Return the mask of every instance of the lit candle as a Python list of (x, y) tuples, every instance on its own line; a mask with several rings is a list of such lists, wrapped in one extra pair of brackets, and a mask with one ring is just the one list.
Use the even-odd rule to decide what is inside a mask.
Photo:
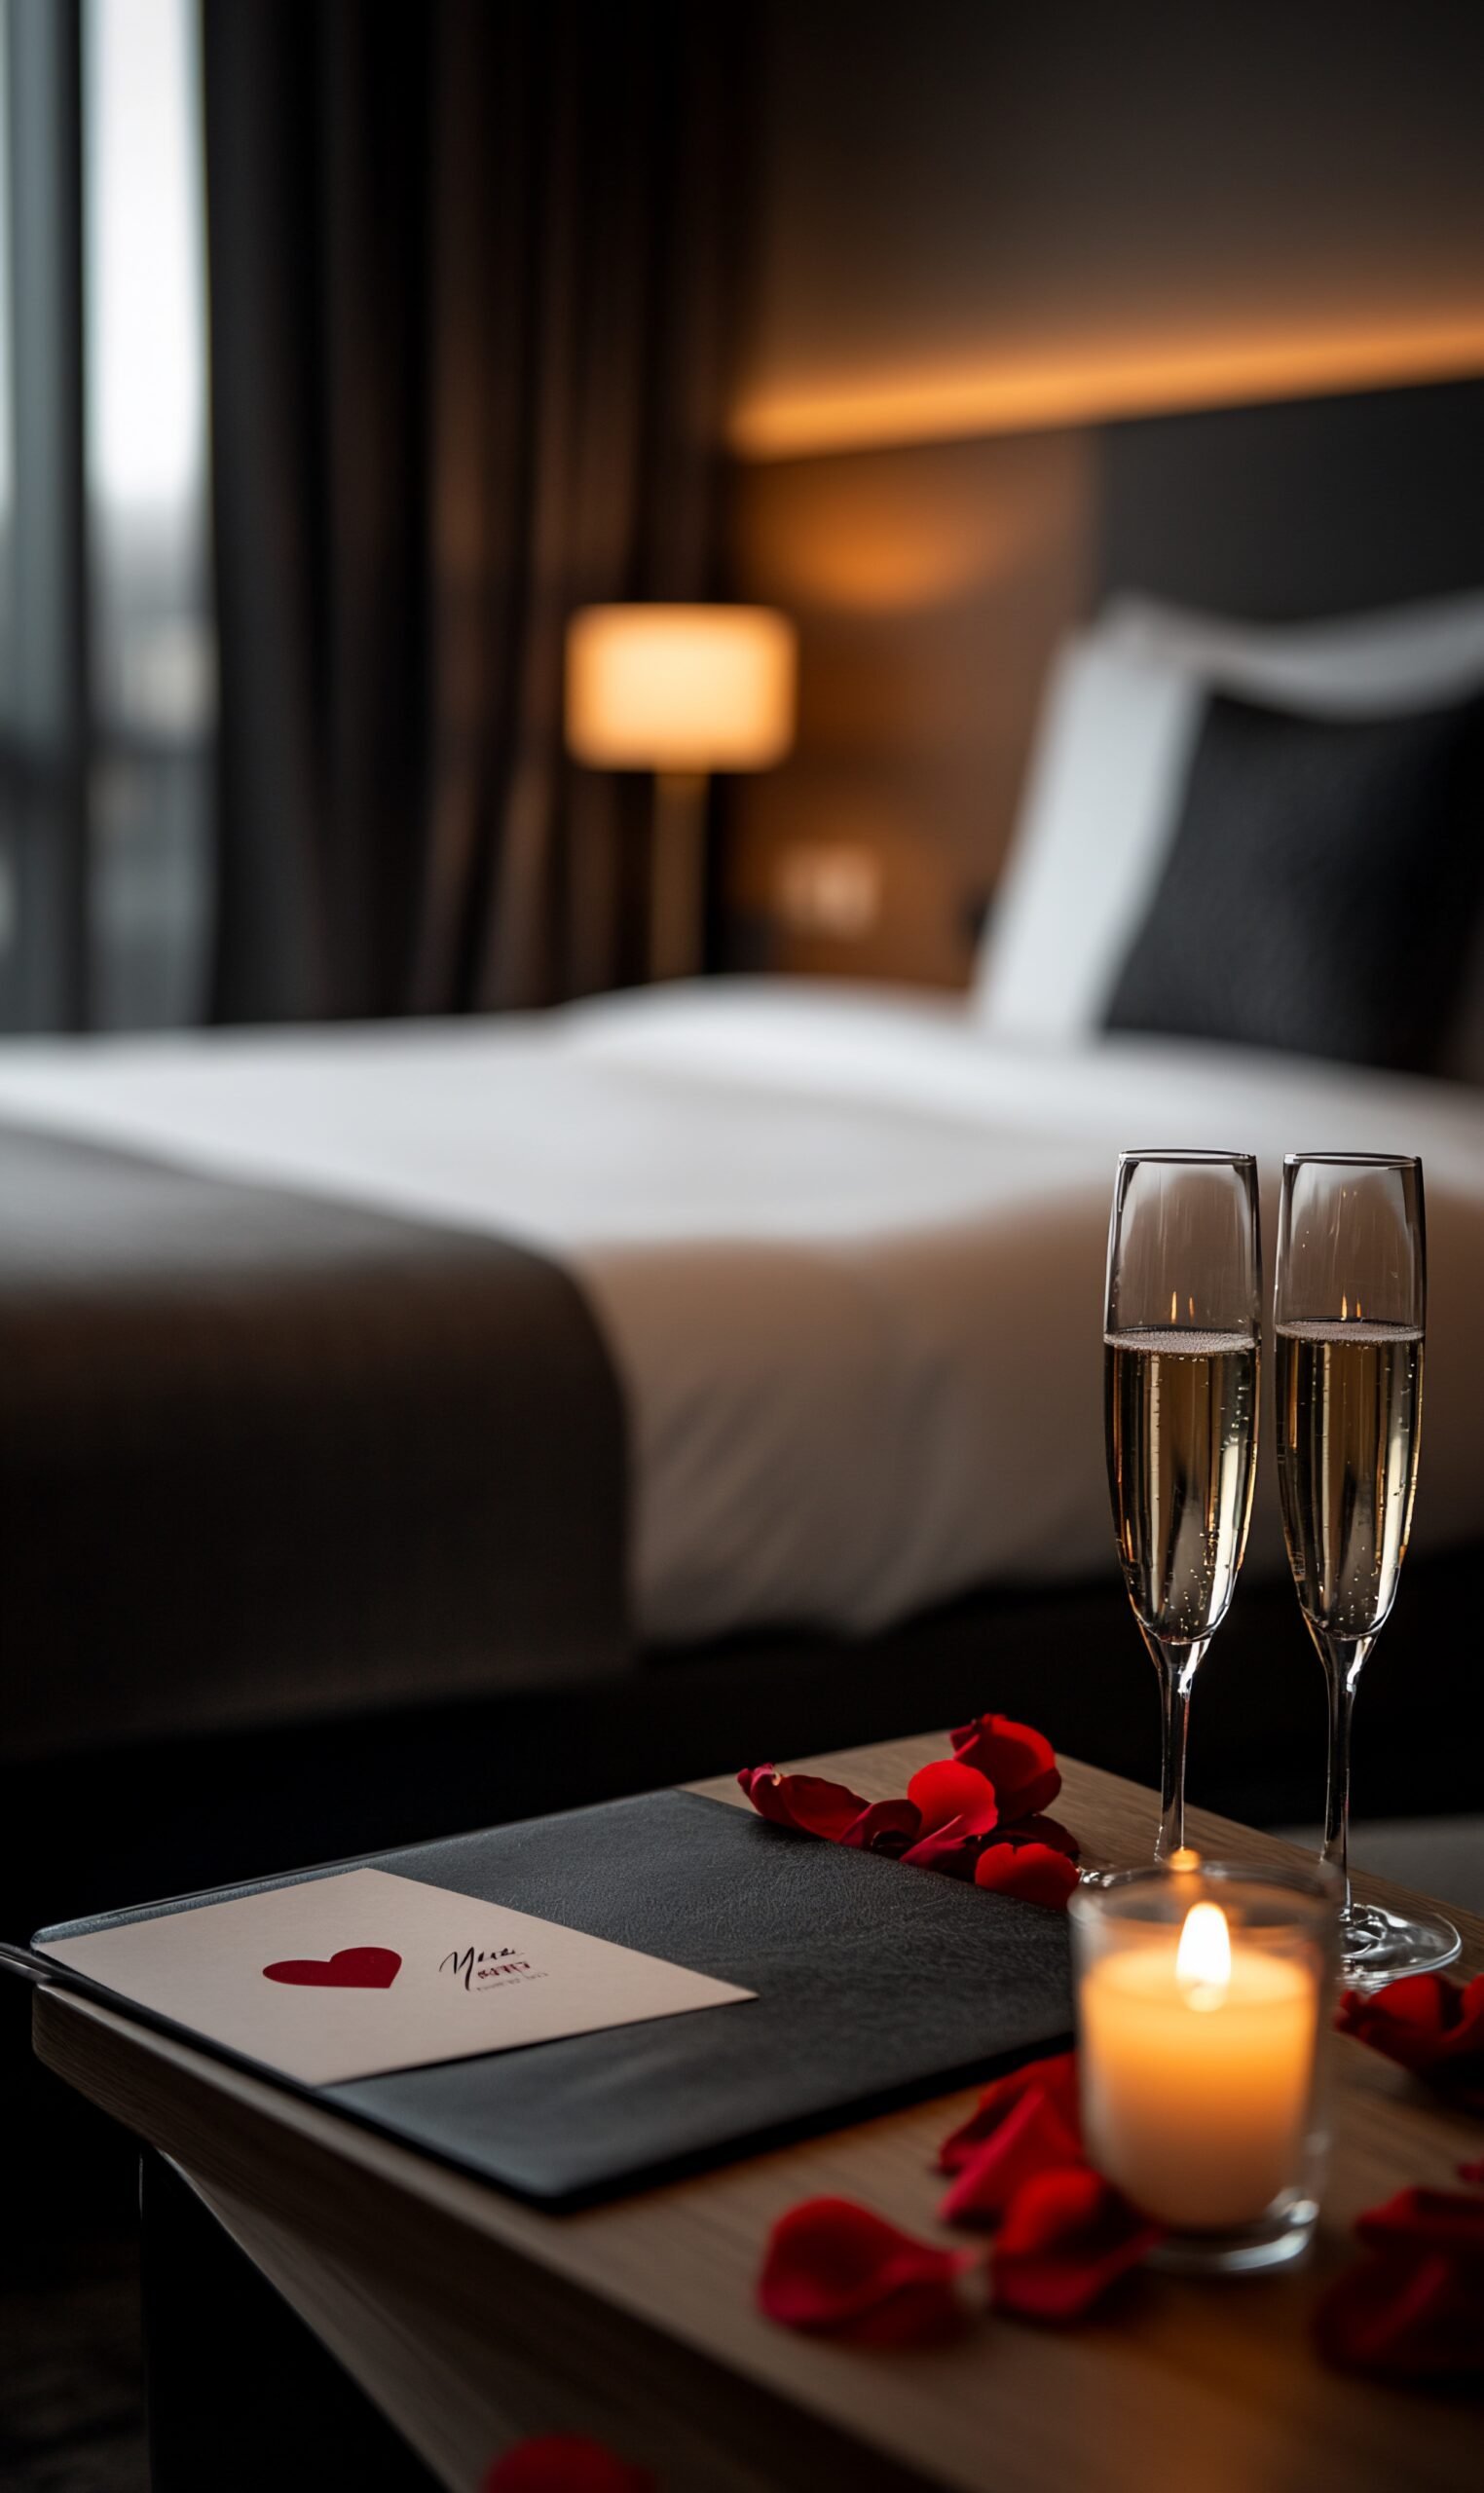
[(1093, 1892), (1080, 1912), (1078, 2007), (1082, 2114), (1088, 2151), (1094, 2165), (1147, 2214), (1179, 2233), (1214, 2236), (1260, 2228), (1276, 2208), (1299, 2198), (1306, 2180), (1327, 1965), (1325, 1948), (1288, 1916), (1255, 1920), (1238, 1907), (1235, 1889), (1219, 1903), (1205, 1877), (1164, 1874), (1134, 1882), (1153, 1898), (1153, 1910), (1119, 1913), (1117, 1900)]

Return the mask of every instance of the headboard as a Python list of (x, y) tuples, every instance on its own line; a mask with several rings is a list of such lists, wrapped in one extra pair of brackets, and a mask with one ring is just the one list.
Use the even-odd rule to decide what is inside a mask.
[(1409, 389), (1145, 419), (1099, 427), (1095, 439), (1094, 582), (1101, 595), (1133, 589), (1213, 613), (1277, 621), (1348, 612), (1484, 585), (1484, 379)]
[[(971, 973), (977, 920), (995, 884), (1017, 811), (1048, 667), (1061, 638), (1119, 589), (1251, 620), (1289, 621), (1484, 587), (1484, 379), (758, 464), (735, 470), (733, 592), (781, 605), (798, 619), (803, 654), (798, 746), (780, 769), (730, 783), (726, 852), (733, 959), (807, 971), (963, 984)], [(875, 918), (840, 933), (791, 920), (779, 899), (791, 856), (836, 847), (879, 878)]]

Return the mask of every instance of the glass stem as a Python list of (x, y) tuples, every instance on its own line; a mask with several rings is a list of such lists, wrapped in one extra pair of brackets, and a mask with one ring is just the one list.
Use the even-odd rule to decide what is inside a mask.
[(1187, 1643), (1165, 1642), (1147, 1637), (1160, 1678), (1162, 1709), (1163, 1757), (1160, 1830), (1155, 1848), (1156, 1861), (1164, 1861), (1184, 1848), (1185, 1781), (1190, 1697), (1196, 1671), (1206, 1652), (1208, 1638)]
[(1318, 1640), (1327, 1681), (1329, 1704), (1329, 1730), (1323, 1858), (1339, 1871), (1344, 1886), (1342, 1913), (1349, 1915), (1352, 1903), (1348, 1857), (1352, 1729), (1354, 1698), (1360, 1671), (1373, 1640), (1369, 1637), (1351, 1640), (1322, 1635)]

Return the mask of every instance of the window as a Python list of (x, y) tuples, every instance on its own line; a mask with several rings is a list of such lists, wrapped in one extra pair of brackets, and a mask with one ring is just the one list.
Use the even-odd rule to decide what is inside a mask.
[(196, 0), (88, 0), (83, 24), (85, 257), (86, 466), (93, 685), (97, 735), (92, 779), (90, 865), (93, 1019), (109, 1026), (199, 1019), (207, 927), (208, 755), (214, 686), (208, 588), (204, 279)]
[(129, 1027), (192, 1022), (202, 1010), (210, 933), (209, 821), (213, 672), (208, 556), (204, 218), (197, 0), (0, 0), (0, 1017), (9, 1027)]

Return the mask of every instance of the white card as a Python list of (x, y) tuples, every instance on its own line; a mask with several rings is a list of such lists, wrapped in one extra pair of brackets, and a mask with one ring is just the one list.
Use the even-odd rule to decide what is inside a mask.
[(753, 1998), (753, 1992), (530, 1915), (373, 1868), (357, 1870), (55, 1941), (44, 1952), (123, 1996), (307, 2084), (326, 2084), (575, 2035)]

